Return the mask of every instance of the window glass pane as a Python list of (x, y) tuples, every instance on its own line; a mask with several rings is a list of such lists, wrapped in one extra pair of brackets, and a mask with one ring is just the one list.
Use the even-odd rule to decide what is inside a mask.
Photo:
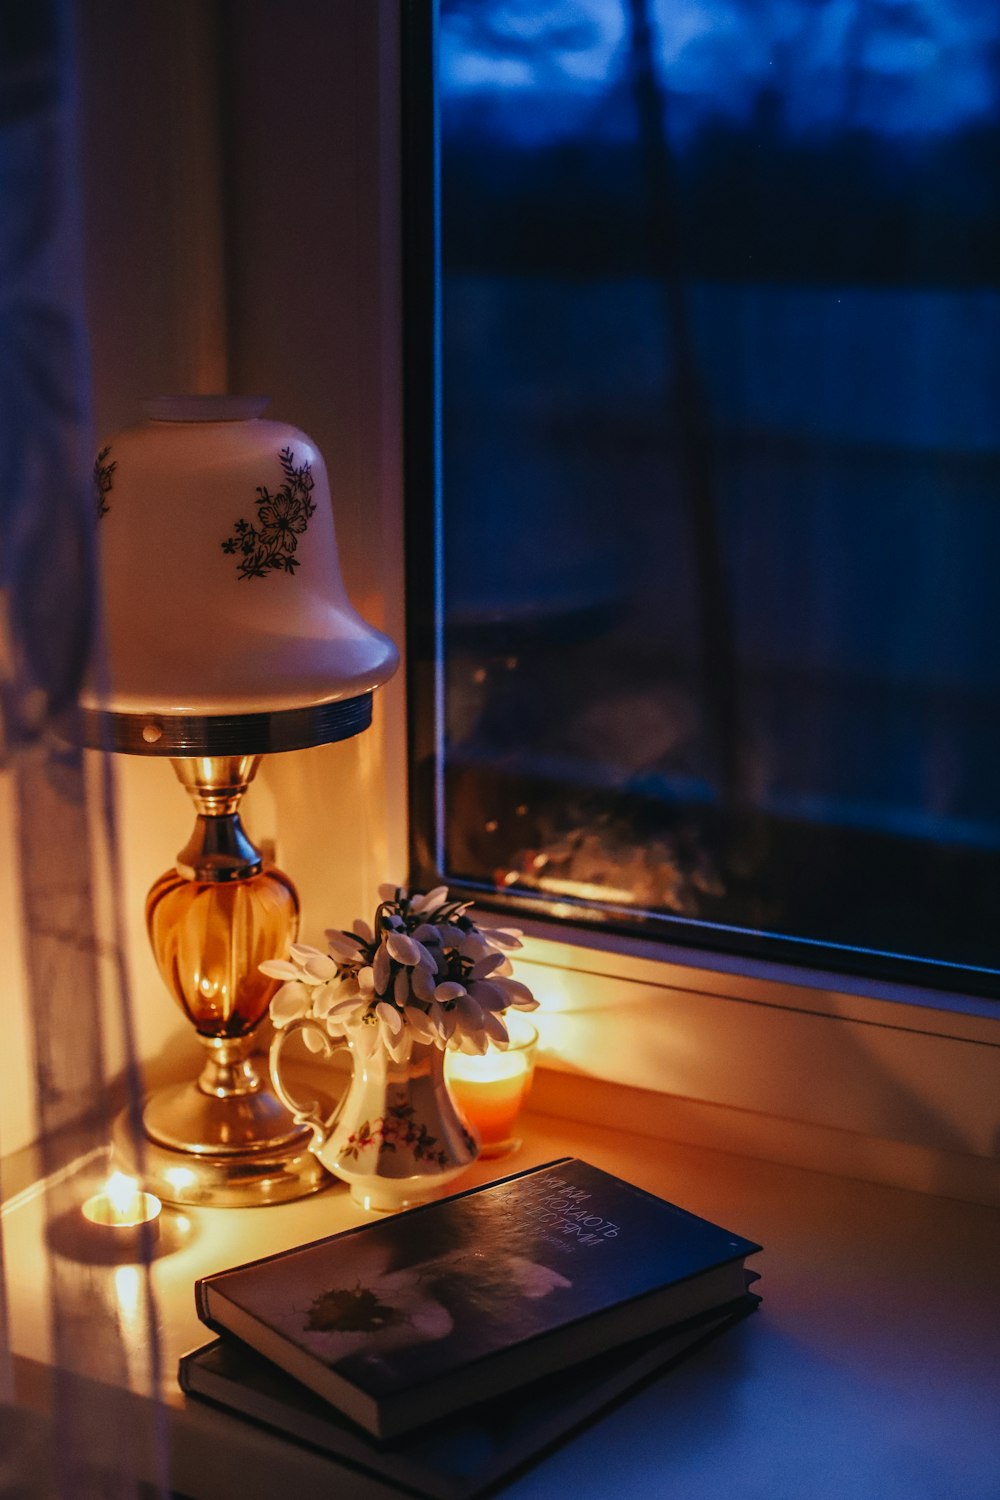
[(1000, 632), (1000, 9), (977, 0), (442, 0), (440, 10), (443, 668), (439, 859), (443, 874), (478, 888), (614, 913), (618, 922), (741, 949), (767, 938), (821, 946), (816, 961), (854, 963), (853, 949), (984, 971), (1000, 969)]

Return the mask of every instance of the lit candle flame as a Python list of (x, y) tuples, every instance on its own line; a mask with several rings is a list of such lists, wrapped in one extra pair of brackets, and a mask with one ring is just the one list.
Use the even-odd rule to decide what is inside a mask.
[(150, 1193), (144, 1192), (138, 1179), (116, 1170), (108, 1178), (100, 1191), (83, 1204), (82, 1214), (91, 1223), (114, 1230), (136, 1229), (157, 1219), (161, 1209), (160, 1200)]
[(107, 1180), (104, 1191), (111, 1207), (114, 1223), (130, 1224), (141, 1222), (144, 1217), (142, 1197), (138, 1180), (117, 1170)]

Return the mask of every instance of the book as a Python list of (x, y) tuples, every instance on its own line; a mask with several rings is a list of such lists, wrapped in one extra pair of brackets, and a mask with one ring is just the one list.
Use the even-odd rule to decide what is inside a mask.
[(181, 1357), (178, 1373), (179, 1385), (188, 1395), (203, 1399), (354, 1467), (386, 1479), (431, 1500), (469, 1500), (540, 1457), (592, 1420), (742, 1319), (758, 1305), (760, 1299), (749, 1293), (725, 1310), (711, 1313), (683, 1327), (649, 1335), (575, 1365), (554, 1381), (545, 1377), (485, 1403), (448, 1416), (388, 1444), (369, 1436), (319, 1397), (238, 1340), (226, 1336)]
[(745, 1293), (744, 1261), (762, 1247), (580, 1160), (564, 1158), (305, 1245), (200, 1278), (195, 1285), (197, 1313), (214, 1332), (234, 1334), (376, 1437), (394, 1437), (444, 1414), (500, 1394), (516, 1385), (734, 1301)]

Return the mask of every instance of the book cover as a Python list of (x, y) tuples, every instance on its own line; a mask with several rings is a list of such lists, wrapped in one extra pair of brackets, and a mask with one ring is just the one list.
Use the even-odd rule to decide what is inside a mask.
[(376, 1436), (391, 1436), (525, 1381), (733, 1301), (745, 1293), (743, 1261), (760, 1246), (579, 1160), (564, 1159), (269, 1257), (202, 1278), (195, 1284), (199, 1316), (216, 1331), (234, 1333)]
[(182, 1357), (177, 1375), (182, 1389), (305, 1444), (435, 1500), (468, 1500), (536, 1459), (649, 1379), (665, 1370), (747, 1315), (760, 1301), (749, 1293), (724, 1311), (707, 1315), (684, 1327), (647, 1336), (573, 1366), (556, 1381), (542, 1379), (409, 1434), (388, 1445), (364, 1433), (322, 1399), (236, 1339), (219, 1339)]

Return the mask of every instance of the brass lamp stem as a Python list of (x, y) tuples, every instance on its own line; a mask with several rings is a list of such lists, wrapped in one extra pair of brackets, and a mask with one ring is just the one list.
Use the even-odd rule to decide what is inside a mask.
[[(155, 1092), (142, 1112), (149, 1157), (157, 1163), (157, 1184), (171, 1201), (211, 1201), (221, 1203), (261, 1201), (318, 1185), (320, 1169), (304, 1159), (310, 1138), (270, 1089), (265, 1065), (253, 1049), (256, 1030), (265, 1018), (275, 981), (261, 974), (260, 961), (283, 952), (298, 930), (298, 899), (289, 877), (266, 863), (240, 823), (239, 806), (261, 758), (252, 756), (177, 758), (171, 764), (196, 807), (195, 828), (174, 866), (155, 882), (147, 899), (147, 924), (160, 973), (193, 1026), (207, 1054), (198, 1080)], [(172, 1181), (181, 1166), (181, 1187)]]
[(224, 882), (244, 879), (260, 873), (263, 863), (261, 853), (248, 837), (239, 816), (239, 805), (259, 766), (261, 756), (198, 758), (172, 760), (176, 775), (191, 797), (197, 810), (196, 823), (190, 839), (177, 856), (176, 869), (190, 879), (209, 882)]
[(203, 1036), (199, 1038), (206, 1048), (208, 1055), (196, 1085), (202, 1093), (221, 1099), (257, 1094), (268, 1085), (261, 1064), (254, 1054), (247, 1051), (248, 1039), (244, 1037), (234, 1038), (211, 1038)]

